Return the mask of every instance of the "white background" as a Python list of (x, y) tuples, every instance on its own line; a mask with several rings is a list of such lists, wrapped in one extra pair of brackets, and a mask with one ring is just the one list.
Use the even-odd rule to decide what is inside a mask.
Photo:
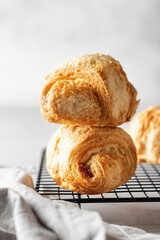
[(47, 123), (39, 113), (39, 98), (40, 86), (46, 75), (62, 62), (71, 57), (86, 53), (97, 53), (110, 54), (121, 63), (129, 79), (138, 91), (138, 95), (141, 100), (138, 112), (152, 104), (160, 104), (160, 0), (133, 0), (135, 1), (119, 0), (110, 1), (106, 0), (59, 0), (55, 1), (51, 0), (0, 0), (0, 79), (1, 83), (0, 92), (0, 108), (1, 112), (0, 121), (0, 142), (1, 146), (0, 155), (0, 165), (25, 166), (31, 164), (38, 165), (41, 149), (47, 144), (48, 140), (58, 125)]

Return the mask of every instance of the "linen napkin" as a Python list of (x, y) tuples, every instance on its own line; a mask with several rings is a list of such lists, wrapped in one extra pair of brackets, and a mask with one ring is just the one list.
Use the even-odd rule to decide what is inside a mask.
[(51, 200), (41, 196), (34, 189), (32, 178), (29, 174), (22, 170), (15, 168), (0, 168), (0, 239), (3, 240), (13, 239), (26, 240), (52, 240), (50, 239), (56, 240), (60, 239), (65, 240), (92, 240), (99, 240), (103, 239), (116, 240), (120, 239), (127, 240), (138, 239), (145, 240), (149, 239), (156, 240), (160, 239), (160, 235), (146, 233), (145, 231), (138, 229), (125, 226), (121, 226), (105, 223), (103, 221), (98, 213), (93, 211), (80, 210), (79, 207), (73, 204), (62, 201)]

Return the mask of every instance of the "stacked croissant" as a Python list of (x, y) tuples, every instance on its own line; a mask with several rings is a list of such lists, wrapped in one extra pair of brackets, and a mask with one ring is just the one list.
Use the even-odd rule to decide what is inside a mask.
[(65, 62), (46, 77), (41, 90), (40, 105), (41, 113), (49, 122), (56, 123), (65, 124), (58, 129), (51, 138), (46, 151), (47, 169), (54, 181), (63, 188), (83, 194), (98, 194), (111, 191), (129, 180), (134, 173), (137, 165), (137, 156), (135, 146), (130, 136), (123, 130), (117, 126), (131, 119), (135, 112), (139, 102), (136, 98), (138, 93), (129, 81), (119, 62), (114, 59), (110, 56), (99, 54), (92, 55), (85, 55), (71, 59)]

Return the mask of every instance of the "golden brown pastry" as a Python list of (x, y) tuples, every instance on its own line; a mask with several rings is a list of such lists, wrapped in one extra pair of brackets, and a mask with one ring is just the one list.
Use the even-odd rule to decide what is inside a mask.
[(136, 116), (129, 126), (126, 131), (130, 134), (135, 144), (137, 149), (138, 161), (141, 162), (146, 162), (156, 164), (160, 164), (160, 106), (152, 106), (136, 115)]
[(137, 163), (137, 158), (135, 146), (130, 136), (120, 128), (116, 127), (103, 127), (77, 126), (69, 125), (71, 126), (64, 125), (57, 130), (50, 140), (47, 149), (46, 155), (48, 172), (56, 183), (63, 188), (83, 194), (97, 194), (110, 191), (116, 188), (129, 180), (135, 171)]
[(130, 120), (136, 110), (139, 101), (136, 100), (137, 92), (129, 81), (119, 62), (115, 60), (110, 56), (98, 54), (88, 55), (87, 54), (76, 58), (71, 59), (67, 61), (47, 76), (42, 86), (40, 101), (40, 107), (42, 115), (50, 122), (66, 124), (79, 125), (106, 126), (116, 126)]

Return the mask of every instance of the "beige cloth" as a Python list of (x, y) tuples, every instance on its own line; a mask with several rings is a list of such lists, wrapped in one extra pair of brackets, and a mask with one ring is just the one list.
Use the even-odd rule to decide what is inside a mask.
[(160, 239), (160, 235), (149, 234), (142, 230), (134, 228), (104, 223), (97, 212), (81, 210), (76, 205), (61, 201), (53, 201), (43, 197), (36, 192), (33, 188), (33, 184), (31, 176), (20, 169), (2, 168), (0, 170), (0, 239), (3, 240), (17, 239), (21, 240), (42, 240), (47, 239), (78, 240), (92, 240), (90, 239), (99, 240), (103, 239), (116, 240), (120, 239), (127, 240), (134, 240), (138, 239), (145, 240), (151, 239), (156, 240)]

